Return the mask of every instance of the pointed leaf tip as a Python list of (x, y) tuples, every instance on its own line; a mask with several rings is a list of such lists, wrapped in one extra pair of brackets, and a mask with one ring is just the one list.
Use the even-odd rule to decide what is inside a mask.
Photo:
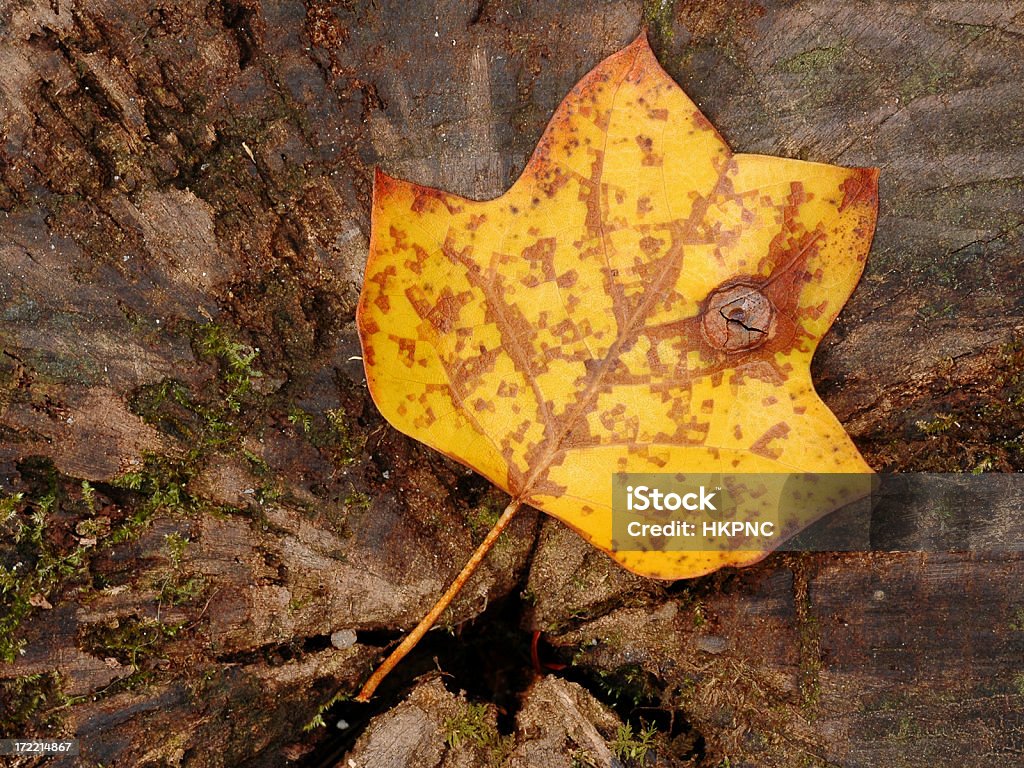
[(628, 47), (630, 47), (638, 45), (650, 47), (648, 30), (648, 26), (645, 22), (641, 26), (637, 35)]

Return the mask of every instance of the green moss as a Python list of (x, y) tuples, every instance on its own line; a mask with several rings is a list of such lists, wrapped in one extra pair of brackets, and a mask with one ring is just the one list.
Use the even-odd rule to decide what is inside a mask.
[(89, 514), (95, 514), (96, 510), (95, 495), (95, 490), (87, 480), (83, 480), (81, 483), (81, 490), (82, 498), (88, 510)]
[(697, 691), (697, 682), (693, 677), (685, 676), (676, 686), (669, 698), (673, 702), (675, 709), (684, 710), (688, 708), (691, 704)]
[(352, 464), (361, 453), (365, 445), (365, 437), (359, 435), (351, 429), (349, 417), (343, 407), (326, 411), (327, 420), (330, 426), (330, 446), (336, 449), (338, 459), (345, 465)]
[(170, 624), (132, 614), (88, 625), (81, 629), (79, 645), (82, 649), (100, 658), (113, 658), (122, 664), (134, 667), (137, 671), (145, 661), (158, 655), (165, 646), (167, 641), (176, 637), (184, 625), (183, 623)]
[(653, 700), (657, 697), (659, 687), (652, 675), (644, 670), (640, 665), (631, 664), (619, 667), (613, 670), (597, 670), (597, 686), (609, 698), (617, 704), (627, 704), (635, 709), (643, 703)]
[(481, 703), (471, 703), (465, 705), (454, 715), (448, 717), (443, 721), (442, 730), (448, 748), (456, 748), (463, 744), (467, 744), (485, 752), (487, 766), (502, 766), (513, 744), (512, 737), (502, 737), (498, 732), (492, 707)]
[(456, 747), (464, 741), (469, 741), (480, 744), (485, 743), (488, 738), (493, 727), (489, 719), (489, 710), (486, 704), (469, 704), (456, 715), (446, 718), (443, 724), (443, 728), (446, 744), (450, 747)]
[(484, 502), (470, 509), (466, 514), (466, 518), (475, 541), (482, 541), (497, 522), (502, 512), (502, 508), (488, 501)]
[(330, 455), (337, 464), (344, 466), (352, 465), (361, 454), (366, 439), (351, 427), (349, 417), (344, 408), (329, 409), (321, 416), (307, 412), (297, 406), (293, 405), (288, 408), (287, 420), (295, 426), (297, 431), (309, 440), (312, 445)]
[[(254, 367), (259, 351), (238, 341), (222, 326), (209, 323), (195, 327), (190, 335), (196, 356), (218, 364), (218, 375), (214, 384), (215, 392), (197, 393), (178, 380), (167, 378), (157, 383), (140, 387), (129, 396), (130, 409), (147, 423), (185, 445), (185, 451), (172, 457), (147, 453), (143, 455), (143, 466), (122, 476), (114, 483), (119, 487), (141, 493), (144, 497), (125, 526), (116, 533), (117, 540), (131, 538), (158, 511), (174, 514), (185, 514), (210, 507), (192, 496), (188, 489), (190, 481), (200, 472), (211, 454), (236, 451), (244, 431), (244, 409), (254, 400), (253, 383), (264, 375)], [(242, 452), (252, 467), (262, 476), (269, 474), (269, 468), (263, 460), (248, 452)], [(192, 589), (187, 589), (179, 598), (185, 599)]]
[(598, 760), (589, 751), (582, 749), (576, 749), (571, 752), (569, 756), (571, 761), (570, 768), (598, 768), (599, 764)]
[(275, 504), (281, 501), (286, 496), (285, 492), (272, 481), (268, 481), (259, 485), (254, 491), (254, 498), (261, 506)]
[(197, 509), (201, 505), (188, 493), (187, 486), (196, 470), (190, 461), (163, 457), (150, 453), (143, 453), (143, 467), (138, 470), (124, 474), (113, 482), (115, 486), (138, 493), (141, 497), (130, 515), (113, 533), (112, 540), (117, 543), (135, 538), (157, 512), (175, 515), (185, 515)]
[(915, 422), (916, 428), (925, 435), (932, 436), (943, 434), (953, 427), (959, 427), (955, 416), (948, 414), (940, 413), (928, 420), (919, 420)]
[(21, 736), (28, 736), (32, 733), (52, 729), (60, 724), (59, 714), (62, 709), (81, 700), (67, 696), (63, 690), (63, 680), (58, 672), (47, 672), (20, 676), (0, 681), (0, 722), (4, 723), (9, 732), (15, 731)]
[(287, 417), (289, 422), (301, 430), (301, 432), (308, 435), (312, 429), (312, 415), (293, 405), (289, 409)]
[(644, 766), (649, 751), (653, 748), (658, 734), (657, 728), (653, 725), (646, 725), (642, 723), (639, 731), (635, 732), (630, 722), (618, 726), (615, 738), (610, 745), (610, 749), (618, 760)]
[(845, 48), (840, 45), (836, 46), (821, 47), (806, 51), (777, 63), (776, 67), (784, 72), (792, 74), (808, 74), (824, 69), (834, 67), (838, 61), (842, 58)]
[(329, 709), (337, 704), (350, 699), (350, 694), (344, 693), (337, 693), (319, 706), (315, 715), (302, 729), (305, 733), (320, 727), (325, 727), (324, 715)]
[(234, 413), (240, 412), (243, 400), (251, 391), (255, 380), (262, 377), (263, 373), (255, 368), (254, 364), (259, 355), (259, 350), (246, 344), (236, 341), (231, 333), (221, 326), (213, 323), (207, 323), (196, 328), (193, 334), (193, 348), (200, 357), (215, 360), (221, 364), (219, 376), (222, 383), (221, 388), (225, 404)]
[(647, 25), (656, 38), (663, 44), (670, 45), (674, 38), (674, 31), (673, 24), (675, 3), (671, 0), (645, 0), (642, 13), (643, 22)]
[(954, 72), (943, 68), (928, 60), (912, 70), (899, 85), (899, 94), (902, 101), (908, 102), (923, 96), (934, 95), (943, 91), (955, 78)]
[(17, 636), (22, 622), (38, 607), (44, 605), (61, 584), (74, 579), (84, 579), (89, 548), (80, 545), (63, 549), (52, 542), (59, 537), (49, 535), (49, 520), (58, 507), (58, 496), (62, 490), (56, 484), (56, 475), (51, 466), (41, 463), (37, 469), (49, 466), (47, 490), (33, 499), (23, 493), (3, 496), (0, 500), (0, 608), (0, 660), (12, 662), (21, 651), (25, 642)]
[(139, 387), (129, 397), (129, 408), (147, 423), (187, 445), (189, 459), (195, 459), (209, 450), (224, 447), (237, 439), (238, 429), (234, 422), (232, 407), (227, 401), (208, 405), (200, 402), (186, 386), (174, 379), (165, 379), (157, 383)]
[(164, 537), (167, 548), (170, 567), (165, 575), (157, 582), (158, 599), (161, 604), (179, 605), (191, 602), (203, 595), (207, 586), (206, 580), (200, 576), (189, 576), (186, 572), (184, 564), (185, 557), (190, 541), (179, 533), (175, 532)]
[(958, 306), (956, 303), (944, 300), (943, 298), (938, 298), (917, 309), (917, 315), (921, 320), (930, 321), (942, 319), (953, 319), (957, 316)]
[(1009, 628), (1011, 631), (1024, 632), (1024, 607), (1020, 607), (1016, 609), (1013, 617), (1009, 623)]
[(248, 464), (250, 469), (257, 477), (264, 478), (270, 476), (271, 472), (269, 465), (263, 458), (243, 448), (241, 454)]
[(974, 467), (970, 470), (971, 474), (978, 475), (988, 472), (997, 471), (999, 459), (994, 456), (988, 455), (986, 456), (982, 456), (977, 462)]
[(293, 613), (297, 613), (312, 603), (314, 597), (312, 593), (308, 593), (302, 596), (294, 595), (289, 601), (288, 606), (288, 610)]
[(372, 500), (368, 494), (353, 490), (347, 494), (342, 500), (344, 506), (354, 510), (365, 510), (369, 508)]

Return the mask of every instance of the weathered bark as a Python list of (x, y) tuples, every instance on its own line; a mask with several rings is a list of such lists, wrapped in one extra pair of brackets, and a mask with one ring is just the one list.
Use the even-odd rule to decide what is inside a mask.
[[(1024, 469), (1024, 356), (1017, 335), (1024, 329), (1024, 145), (1024, 19), (1015, 3), (808, 2), (422, 2), (19, 0), (0, 5), (0, 478), (13, 518), (0, 517), (0, 565), (12, 570), (0, 632), (16, 660), (0, 663), (0, 728), (4, 735), (75, 734), (83, 743), (82, 765), (282, 765), (325, 739), (302, 729), (335, 694), (353, 693), (380, 654), (379, 637), (348, 632), (411, 627), (456, 573), (504, 501), (476, 476), (396, 434), (379, 419), (364, 390), (352, 317), (365, 257), (371, 167), (471, 196), (495, 196), (517, 176), (558, 101), (589, 68), (631, 39), (645, 17), (659, 58), (736, 150), (882, 168), (880, 221), (865, 276), (815, 361), (818, 388), (877, 470)], [(667, 587), (626, 574), (556, 523), (524, 513), (455, 606), (450, 625), (480, 614), (491, 599), (525, 591), (523, 630), (538, 630), (578, 668), (613, 679), (639, 674), (660, 706), (690, 721), (704, 738), (699, 765), (855, 765), (1010, 764), (1024, 752), (1019, 555), (778, 555), (751, 569)], [(603, 758), (592, 737), (614, 738), (614, 716), (544, 688), (527, 693), (512, 742), (487, 756), (512, 765)], [(437, 731), (422, 748), (449, 766), (472, 758), (445, 746), (444, 712), (464, 705), (435, 685), (414, 703)], [(694, 744), (661, 740), (658, 764), (687, 764)], [(404, 713), (398, 706), (373, 723), (354, 756)], [(564, 707), (545, 721), (543, 696), (559, 696)]]

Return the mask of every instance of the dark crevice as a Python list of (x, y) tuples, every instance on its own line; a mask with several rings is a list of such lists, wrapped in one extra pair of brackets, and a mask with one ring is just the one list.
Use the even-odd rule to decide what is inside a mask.
[(215, 657), (216, 662), (227, 665), (241, 665), (246, 666), (263, 663), (273, 666), (277, 666), (297, 658), (301, 655), (301, 643), (288, 643), (286, 644), (272, 644), (253, 649), (222, 654)]
[(332, 647), (331, 635), (329, 634), (311, 636), (304, 639), (301, 644), (301, 649), (303, 653), (316, 653)]
[(401, 639), (403, 633), (397, 630), (359, 630), (357, 633), (357, 643), (361, 645), (382, 648), (387, 647)]
[[(372, 718), (401, 703), (422, 676), (441, 671), (444, 684), (453, 694), (464, 692), (468, 700), (493, 703), (497, 708), (499, 734), (515, 733), (515, 720), (525, 691), (539, 677), (532, 656), (533, 633), (522, 628), (529, 609), (520, 598), (529, 569), (523, 571), (523, 582), (506, 597), (491, 604), (485, 613), (455, 629), (454, 635), (443, 631), (431, 631), (405, 660), (386, 678), (369, 705), (344, 700), (327, 710), (323, 715), (327, 728), (323, 740), (298, 768), (332, 768), (352, 748)], [(543, 674), (553, 674), (581, 685), (637, 731), (644, 726), (655, 726), (676, 758), (701, 760), (705, 753), (705, 739), (691, 724), (682, 710), (666, 708), (662, 703), (664, 684), (638, 667), (613, 670), (571, 665), (571, 651), (550, 647), (540, 635), (537, 641), (537, 661)], [(399, 633), (383, 630), (358, 632), (360, 644), (386, 645), (398, 641)], [(340, 720), (348, 727), (337, 729)]]
[[(368, 705), (344, 700), (322, 713), (328, 731), (319, 745), (300, 763), (298, 768), (334, 768), (345, 753), (351, 749), (372, 718), (394, 707), (406, 697), (422, 676), (441, 671), (444, 684), (453, 693), (465, 692), (467, 699), (494, 703), (498, 711), (497, 727), (501, 734), (513, 733), (522, 696), (536, 677), (531, 658), (532, 632), (522, 628), (528, 608), (520, 597), (526, 586), (535, 550), (539, 526), (535, 526), (529, 557), (520, 572), (519, 582), (503, 597), (492, 602), (483, 613), (448, 632), (436, 629), (427, 633), (417, 646), (384, 680)], [(405, 633), (392, 630), (364, 630), (357, 632), (357, 643), (379, 646), (388, 651)], [(336, 728), (338, 721), (344, 721), (348, 727), (343, 729)]]
[(255, 38), (251, 26), (254, 11), (241, 4), (224, 0), (221, 4), (221, 11), (224, 27), (232, 32), (239, 50), (238, 66), (240, 70), (246, 69), (251, 63), (257, 49)]
[[(480, 616), (455, 628), (453, 633), (440, 630), (429, 631), (420, 643), (382, 683), (369, 705), (344, 700), (322, 714), (328, 730), (319, 746), (300, 763), (300, 768), (332, 768), (353, 745), (373, 717), (394, 707), (406, 697), (422, 676), (441, 671), (444, 685), (456, 695), (464, 691), (468, 700), (491, 702), (497, 706), (499, 733), (512, 733), (522, 694), (535, 678), (530, 659), (531, 633), (519, 628), (523, 607), (517, 586), (510, 596), (493, 602)], [(378, 645), (390, 640), (397, 640), (398, 633), (390, 631), (360, 631), (357, 636), (360, 643)], [(338, 721), (344, 721), (348, 727), (342, 730), (336, 728)]]
[(469, 21), (469, 26), (473, 26), (480, 23), (487, 11), (488, 0), (479, 0)]

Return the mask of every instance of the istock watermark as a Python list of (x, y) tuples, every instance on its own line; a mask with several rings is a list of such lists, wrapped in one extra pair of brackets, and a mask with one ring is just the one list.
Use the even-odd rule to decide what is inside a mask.
[(612, 481), (613, 514), (612, 545), (616, 551), (723, 551), (776, 549), (783, 542), (829, 513), (870, 495), (873, 475), (750, 474), (668, 473), (662, 474), (617, 474)]
[[(660, 523), (645, 522), (648, 516), (638, 515), (636, 519), (627, 519), (626, 524), (626, 534), (634, 540), (676, 539), (685, 541), (699, 538), (708, 540), (731, 539), (738, 537), (772, 539), (775, 535), (775, 522), (771, 520), (740, 521), (697, 517), (691, 520), (675, 519)], [(700, 484), (695, 491), (664, 491), (657, 486), (641, 485), (626, 485), (626, 510), (630, 513), (650, 513), (654, 515), (683, 511), (692, 512), (717, 513), (716, 499), (722, 494), (722, 487), (709, 488)]]
[(749, 550), (828, 551), (925, 551), (1024, 552), (1024, 474), (994, 473), (981, 475), (920, 473), (896, 474), (771, 474), (690, 473), (622, 474), (612, 476), (612, 546), (615, 551), (726, 551)]

